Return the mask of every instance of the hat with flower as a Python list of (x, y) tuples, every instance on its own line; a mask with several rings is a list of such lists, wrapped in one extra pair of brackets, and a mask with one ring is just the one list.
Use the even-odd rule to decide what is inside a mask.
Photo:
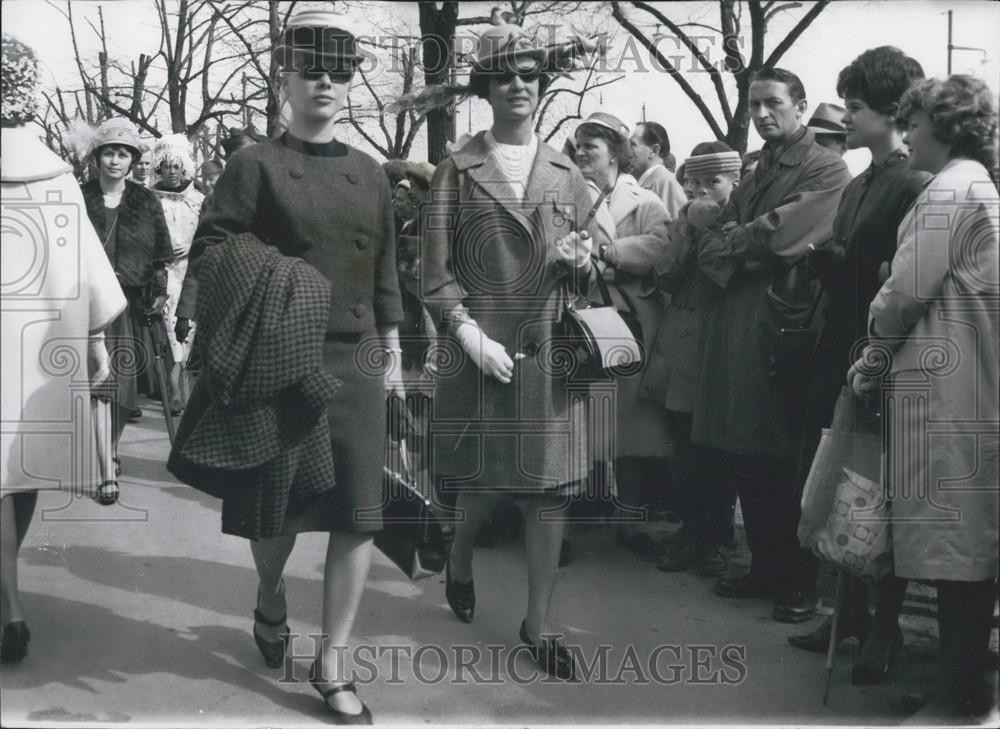
[(157, 140), (153, 150), (152, 164), (154, 170), (158, 171), (164, 162), (180, 162), (183, 172), (183, 178), (189, 180), (195, 178), (195, 164), (188, 138), (182, 134), (170, 134)]
[(0, 74), (2, 89), (1, 114), (3, 126), (17, 126), (25, 124), (33, 119), (37, 108), (37, 90), (40, 78), (40, 74), (36, 57), (32, 49), (9, 34), (2, 34), (2, 70)]

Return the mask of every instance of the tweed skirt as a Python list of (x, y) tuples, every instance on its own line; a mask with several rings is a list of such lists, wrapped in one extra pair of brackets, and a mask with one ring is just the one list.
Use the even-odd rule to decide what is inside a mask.
[(288, 515), (284, 531), (286, 535), (308, 532), (343, 532), (370, 533), (382, 530), (381, 510), (383, 491), (383, 471), (386, 455), (386, 399), (383, 378), (358, 365), (362, 358), (356, 356), (363, 341), (375, 334), (328, 335), (324, 342), (323, 366), (344, 383), (326, 408), (333, 454), (336, 485), (326, 493), (306, 503), (300, 512)]

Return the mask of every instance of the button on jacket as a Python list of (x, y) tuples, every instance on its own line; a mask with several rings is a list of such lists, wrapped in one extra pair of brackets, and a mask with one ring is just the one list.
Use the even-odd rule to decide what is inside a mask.
[[(368, 332), (379, 326), (395, 324), (403, 320), (396, 267), (394, 230), (388, 182), (380, 166), (370, 157), (337, 141), (327, 145), (309, 145), (287, 134), (241, 150), (233, 157), (217, 184), (209, 206), (197, 229), (190, 256), (192, 262), (178, 306), (178, 317), (193, 318), (197, 291), (198, 258), (207, 246), (221, 242), (231, 234), (252, 232), (264, 242), (278, 248), (284, 255), (300, 257), (316, 267), (332, 284), (332, 299), (326, 333), (343, 334)], [(324, 154), (310, 153), (313, 147), (326, 147)]]

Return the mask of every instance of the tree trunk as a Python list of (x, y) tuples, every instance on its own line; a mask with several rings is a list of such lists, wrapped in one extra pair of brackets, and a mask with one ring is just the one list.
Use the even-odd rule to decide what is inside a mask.
[[(438, 3), (425, 0), (419, 3), (419, 17), (422, 40), (422, 59), (426, 85), (449, 83), (451, 80), (453, 60), (453, 48), (458, 15), (458, 2), (451, 0), (442, 3), (440, 10), (436, 7)], [(432, 164), (438, 164), (447, 154), (446, 142), (454, 140), (454, 115), (451, 109), (444, 108), (431, 111), (427, 117), (428, 159)]]

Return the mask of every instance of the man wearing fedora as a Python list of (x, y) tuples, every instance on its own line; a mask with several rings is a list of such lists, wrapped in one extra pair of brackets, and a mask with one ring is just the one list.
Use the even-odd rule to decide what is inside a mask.
[(804, 421), (803, 387), (809, 359), (789, 356), (786, 332), (808, 326), (816, 292), (800, 268), (810, 244), (819, 244), (829, 233), (841, 192), (851, 178), (841, 157), (816, 143), (815, 133), (802, 125), (807, 103), (801, 80), (788, 70), (771, 68), (757, 72), (750, 86), (751, 118), (764, 143), (758, 168), (734, 193), (719, 219), (700, 239), (699, 268), (724, 292), (709, 310), (703, 359), (705, 376), (699, 381), (694, 410), (692, 440), (724, 454), (723, 472), (735, 485), (740, 501), (752, 560), (749, 575), (720, 577), (714, 590), (722, 596), (737, 598), (776, 597), (775, 619), (789, 623), (808, 619), (815, 613), (814, 576), (796, 536), (799, 513), (794, 477)]
[(846, 112), (845, 108), (834, 103), (820, 102), (808, 123), (807, 128), (814, 133), (816, 143), (842, 156), (846, 153), (848, 147), (846, 139), (846, 129), (843, 122), (843, 118)]

